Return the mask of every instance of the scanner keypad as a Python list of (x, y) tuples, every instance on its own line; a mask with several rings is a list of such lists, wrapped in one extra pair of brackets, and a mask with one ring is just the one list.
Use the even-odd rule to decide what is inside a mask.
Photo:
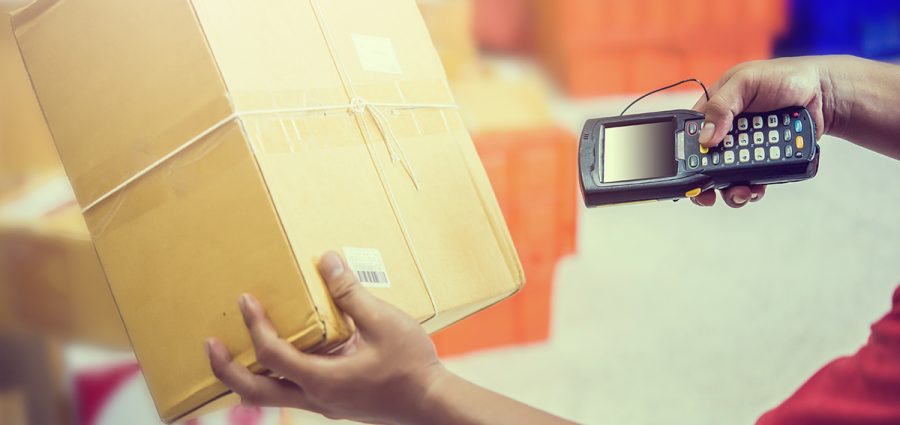
[[(736, 167), (785, 161), (803, 157), (806, 143), (802, 135), (806, 126), (798, 114), (770, 114), (746, 114), (734, 120), (723, 140), (716, 148), (707, 149), (699, 146), (699, 131), (702, 127), (702, 120), (688, 121), (686, 125), (688, 136), (688, 145), (697, 145), (688, 152), (697, 154), (697, 158), (691, 158), (688, 165), (689, 169), (699, 169), (727, 167)], [(694, 136), (689, 129), (694, 129)]]

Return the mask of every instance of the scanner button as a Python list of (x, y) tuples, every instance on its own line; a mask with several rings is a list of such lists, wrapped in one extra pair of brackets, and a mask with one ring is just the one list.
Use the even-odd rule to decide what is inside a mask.
[(767, 117), (768, 127), (773, 128), (778, 126), (778, 121), (779, 123), (778, 116), (776, 115), (770, 115)]
[(764, 142), (764, 134), (761, 132), (754, 132), (753, 136), (754, 142), (754, 144), (759, 145), (763, 144)]
[(771, 146), (769, 149), (769, 156), (771, 160), (777, 160), (781, 159), (781, 151), (780, 147), (776, 146)]
[(701, 144), (700, 146), (699, 144), (699, 149), (701, 154), (706, 154), (709, 152), (709, 148)]
[(747, 118), (740, 118), (737, 120), (738, 124), (738, 129), (739, 131), (743, 131), (747, 130), (749, 126)]
[(799, 120), (795, 120), (794, 125), (794, 131), (797, 133), (801, 133), (803, 130), (803, 125), (801, 121)]
[(766, 156), (765, 155), (765, 149), (761, 147), (758, 147), (754, 149), (754, 160), (757, 161), (764, 161)]
[(719, 165), (720, 163), (720, 157), (719, 153), (714, 153), (712, 156), (712, 161), (713, 165)]
[(740, 133), (738, 136), (738, 141), (740, 146), (748, 146), (749, 142), (749, 135), (746, 133)]
[(734, 163), (735, 161), (735, 155), (734, 151), (726, 151), (724, 154), (724, 163), (729, 165)]
[(709, 158), (705, 156), (701, 158), (701, 165), (704, 167), (708, 167), (709, 165)]
[(696, 169), (699, 165), (699, 157), (696, 155), (691, 155), (688, 160), (688, 164), (691, 169)]
[(782, 117), (782, 124), (783, 126), (787, 126), (790, 125), (790, 116), (787, 114), (783, 114)]
[(724, 141), (724, 147), (727, 148), (732, 148), (734, 145), (734, 136), (730, 134), (729, 134), (725, 136)]
[(793, 156), (793, 148), (791, 145), (787, 145), (785, 148), (785, 158), (789, 158)]
[(795, 143), (798, 151), (803, 149), (804, 147), (804, 140), (802, 136), (797, 136), (795, 140)]
[(792, 137), (792, 133), (791, 130), (787, 129), (785, 129), (784, 132), (784, 141), (789, 143)]
[(771, 144), (776, 144), (779, 142), (780, 136), (778, 131), (776, 130), (770, 130), (768, 134), (768, 142)]
[(761, 129), (763, 126), (763, 117), (761, 116), (754, 116), (752, 121), (754, 130), (755, 129)]
[(741, 149), (739, 152), (739, 161), (742, 162), (749, 162), (750, 158), (750, 153), (748, 149)]
[(694, 189), (689, 191), (684, 194), (688, 198), (694, 198), (698, 196), (702, 193), (702, 188), (696, 188)]
[(693, 136), (694, 135), (698, 134), (699, 130), (699, 126), (698, 121), (689, 121), (687, 125), (687, 130), (688, 134)]

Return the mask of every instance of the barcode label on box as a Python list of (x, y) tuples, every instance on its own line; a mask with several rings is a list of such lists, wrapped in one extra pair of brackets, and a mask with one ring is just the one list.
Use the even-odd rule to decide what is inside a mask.
[(350, 247), (343, 247), (344, 255), (351, 270), (355, 272), (360, 281), (363, 286), (373, 288), (390, 288), (391, 285), (381, 253), (375, 249)]

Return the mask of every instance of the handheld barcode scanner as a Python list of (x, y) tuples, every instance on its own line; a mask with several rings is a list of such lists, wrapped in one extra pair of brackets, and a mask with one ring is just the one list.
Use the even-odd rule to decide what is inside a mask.
[(774, 184), (806, 180), (815, 176), (818, 168), (819, 153), (814, 122), (806, 108), (795, 107), (764, 113), (747, 113), (736, 117), (724, 140), (717, 148), (707, 149), (698, 143), (705, 115), (694, 111), (680, 110), (593, 119), (586, 123), (581, 138), (579, 152), (580, 178), (585, 202), (588, 207), (656, 200), (675, 200), (699, 195), (703, 191), (714, 188), (721, 189), (737, 185)]

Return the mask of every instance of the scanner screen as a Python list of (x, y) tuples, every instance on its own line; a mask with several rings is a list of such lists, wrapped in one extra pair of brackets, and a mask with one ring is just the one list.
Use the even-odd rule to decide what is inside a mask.
[(673, 121), (618, 127), (608, 127), (604, 129), (601, 165), (603, 183), (671, 177), (677, 175), (678, 168), (676, 158), (675, 125)]

